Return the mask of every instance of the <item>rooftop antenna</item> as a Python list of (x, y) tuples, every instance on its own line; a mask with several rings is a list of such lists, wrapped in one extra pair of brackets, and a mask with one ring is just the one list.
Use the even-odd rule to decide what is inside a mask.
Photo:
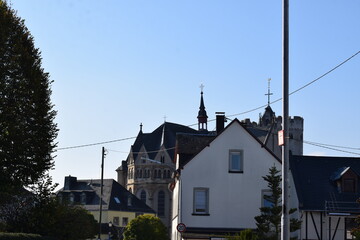
[(268, 97), (268, 107), (270, 104), (270, 96), (274, 94), (272, 92), (271, 94), (270, 88), (270, 84), (271, 78), (268, 78), (268, 93), (264, 95), (267, 95)]

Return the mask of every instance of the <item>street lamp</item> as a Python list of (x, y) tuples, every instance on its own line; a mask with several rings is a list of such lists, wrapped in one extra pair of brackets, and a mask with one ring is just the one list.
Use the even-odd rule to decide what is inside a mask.
[(109, 240), (111, 240), (111, 234), (112, 222), (110, 221), (108, 225), (109, 225), (108, 239)]

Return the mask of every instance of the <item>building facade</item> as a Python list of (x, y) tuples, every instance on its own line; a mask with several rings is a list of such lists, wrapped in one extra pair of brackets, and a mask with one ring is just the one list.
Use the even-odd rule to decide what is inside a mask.
[[(172, 240), (193, 239), (225, 239), (226, 236), (243, 230), (256, 228), (255, 216), (260, 215), (259, 208), (263, 206), (264, 200), (263, 195), (269, 191), (267, 184), (262, 177), (267, 175), (269, 170), (273, 166), (281, 170), (280, 159), (271, 151), (239, 121), (235, 119), (212, 139), (199, 136), (178, 136), (176, 161), (177, 165), (177, 173), (173, 187), (173, 211)], [(189, 140), (196, 141), (203, 147), (198, 153), (188, 144)], [(186, 225), (186, 231), (180, 233), (176, 228), (180, 225)]]
[[(208, 118), (204, 102), (203, 90), (201, 92), (199, 109), (197, 118), (198, 122), (198, 129), (196, 130), (187, 126), (169, 122), (165, 122), (151, 133), (144, 133), (140, 124), (140, 130), (127, 158), (117, 170), (118, 174), (118, 182), (157, 212), (158, 216), (169, 229), (171, 228), (172, 210), (172, 193), (169, 188), (173, 182), (172, 177), (174, 170), (175, 172), (176, 142), (177, 136), (181, 134), (186, 138), (186, 134), (203, 136), (201, 139), (192, 137), (187, 139), (191, 149), (199, 151), (205, 142), (215, 138), (219, 132), (224, 129), (227, 119), (224, 112), (217, 113), (216, 127), (216, 131), (208, 131), (207, 126)], [(252, 122), (248, 119), (241, 121), (243, 126), (278, 157), (281, 157), (281, 148), (277, 143), (277, 133), (281, 128), (281, 117), (276, 117), (269, 104), (265, 110), (264, 114), (259, 118), (259, 122)], [(302, 149), (303, 119), (300, 117), (295, 117), (291, 119), (290, 128), (290, 135), (294, 139), (289, 141), (291, 145), (290, 150), (297, 154), (302, 155)]]
[[(91, 180), (78, 180), (76, 177), (70, 176), (65, 177), (64, 187), (57, 192), (57, 197), (61, 202), (65, 202), (72, 205), (80, 205), (90, 212), (94, 217), (96, 221), (100, 222), (100, 213), (101, 211), (101, 230), (100, 239), (108, 239), (109, 232), (113, 235), (121, 236), (125, 226), (138, 215), (146, 214), (155, 215), (155, 211), (152, 209), (113, 179), (103, 179), (103, 194), (101, 199), (101, 179)], [(101, 210), (100, 209), (100, 202), (102, 199)]]

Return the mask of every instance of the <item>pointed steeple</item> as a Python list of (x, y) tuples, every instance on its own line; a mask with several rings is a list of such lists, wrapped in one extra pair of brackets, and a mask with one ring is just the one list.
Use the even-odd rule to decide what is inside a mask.
[(205, 108), (203, 97), (203, 91), (204, 85), (202, 84), (200, 85), (201, 91), (201, 98), (199, 110), (197, 118), (198, 118), (198, 130), (207, 130), (207, 119), (208, 117)]

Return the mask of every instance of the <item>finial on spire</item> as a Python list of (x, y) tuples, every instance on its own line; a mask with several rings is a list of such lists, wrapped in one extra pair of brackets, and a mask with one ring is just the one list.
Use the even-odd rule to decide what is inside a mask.
[(203, 90), (205, 86), (204, 86), (202, 82), (200, 86), (201, 92), (202, 94), (203, 92)]
[(164, 116), (164, 124), (166, 121), (167, 116), (165, 114)]
[(270, 92), (270, 84), (271, 78), (268, 78), (268, 93), (264, 95), (267, 95), (268, 97), (268, 107), (270, 104), (270, 96), (274, 94)]
[(142, 133), (142, 129), (143, 125), (144, 124), (140, 123), (140, 130)]

